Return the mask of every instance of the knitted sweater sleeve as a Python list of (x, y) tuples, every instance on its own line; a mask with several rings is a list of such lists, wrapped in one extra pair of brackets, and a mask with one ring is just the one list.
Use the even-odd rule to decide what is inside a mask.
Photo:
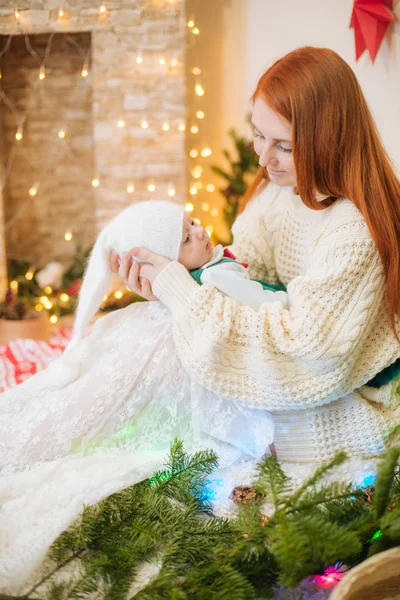
[(170, 308), (175, 324), (175, 342), (182, 363), (193, 378), (214, 392), (239, 399), (251, 405), (269, 410), (286, 410), (308, 408), (328, 403), (363, 385), (399, 355), (399, 345), (391, 335), (384, 304), (384, 278), (379, 256), (370, 235), (353, 234), (347, 230), (339, 235), (332, 234), (315, 243), (310, 255), (309, 267), (303, 275), (294, 278), (288, 285), (289, 310), (284, 309), (280, 303), (264, 304), (257, 312), (220, 293), (210, 285), (198, 286), (179, 262), (172, 262), (159, 274), (153, 285), (154, 293)]

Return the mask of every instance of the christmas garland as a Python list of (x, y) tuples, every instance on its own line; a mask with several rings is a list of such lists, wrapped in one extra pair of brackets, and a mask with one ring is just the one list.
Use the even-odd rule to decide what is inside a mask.
[[(347, 459), (342, 452), (320, 469), (298, 489), (294, 489), (276, 459), (266, 457), (259, 466), (257, 479), (249, 490), (237, 488), (234, 499), (239, 502), (237, 515), (229, 520), (214, 516), (209, 483), (218, 460), (212, 451), (204, 451), (189, 455), (184, 452), (181, 442), (175, 441), (164, 468), (149, 479), (113, 495), (96, 505), (85, 509), (81, 518), (57, 539), (48, 553), (53, 569), (19, 600), (65, 600), (76, 598), (123, 600), (134, 597), (140, 600), (221, 599), (312, 598), (312, 589), (321, 597), (322, 589), (330, 590), (345, 571), (376, 553), (400, 545), (400, 482), (398, 470), (400, 447), (390, 449), (382, 456), (373, 490), (354, 489), (343, 483), (324, 484), (323, 477)], [(152, 577), (138, 585), (143, 565), (152, 571)], [(269, 517), (262, 514), (265, 497), (274, 507)], [(302, 595), (292, 596), (291, 590), (295, 585)]]
[[(84, 251), (79, 248), (69, 265), (66, 266), (59, 262), (51, 262), (39, 269), (25, 261), (9, 260), (7, 267), (10, 280), (4, 301), (0, 303), (0, 319), (13, 320), (21, 320), (39, 317), (45, 313), (53, 324), (61, 317), (75, 313), (78, 297), (91, 247)], [(117, 310), (141, 299), (121, 283), (118, 289), (113, 290), (103, 301), (100, 310), (105, 311)]]

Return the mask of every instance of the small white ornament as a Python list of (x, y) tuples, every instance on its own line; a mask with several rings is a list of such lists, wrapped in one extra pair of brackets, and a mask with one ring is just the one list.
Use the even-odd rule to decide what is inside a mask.
[(47, 286), (50, 286), (57, 289), (57, 288), (61, 287), (61, 282), (64, 271), (64, 267), (61, 263), (57, 262), (50, 262), (42, 269), (36, 273), (36, 279), (40, 287), (43, 288)]

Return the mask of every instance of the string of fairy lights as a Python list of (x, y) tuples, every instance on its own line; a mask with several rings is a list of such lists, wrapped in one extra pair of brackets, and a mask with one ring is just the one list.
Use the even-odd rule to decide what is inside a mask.
[[(200, 103), (206, 93), (202, 77), (202, 70), (196, 65), (189, 70), (193, 80), (191, 91), (197, 101), (193, 105), (193, 115), (188, 109), (186, 121), (164, 120), (152, 120), (148, 115), (144, 114), (133, 122), (122, 115), (114, 121), (117, 130), (122, 130), (126, 127), (137, 127), (142, 130), (161, 129), (164, 133), (183, 134), (187, 136), (188, 150), (189, 199), (185, 202), (185, 208), (189, 213), (208, 214), (212, 217), (218, 217), (218, 208), (212, 207), (211, 202), (202, 200), (199, 205), (199, 191), (210, 193), (215, 192), (215, 184), (202, 182), (205, 170), (204, 163), (212, 154), (212, 149), (202, 137), (201, 130), (205, 117), (205, 112)], [(1, 84), (2, 74), (0, 62), (0, 99), (11, 111), (16, 122), (15, 137), (15, 146), (10, 149), (4, 170), (0, 190), (4, 189), (16, 155), (17, 151), (23, 151), (23, 145), (25, 129), (31, 107), (28, 103), (22, 114), (7, 96)], [(15, 8), (14, 14), (17, 26), (21, 26), (21, 32), (25, 37), (26, 50), (38, 61), (37, 79), (31, 94), (32, 98), (42, 83), (51, 75), (47, 69), (54, 33), (49, 34), (43, 58), (32, 47), (28, 34), (23, 34), (24, 11)], [(182, 67), (178, 57), (164, 54), (156, 56), (154, 51), (141, 47), (136, 52), (136, 64), (143, 68), (165, 68), (172, 73), (175, 68)], [(39, 312), (43, 310), (51, 311), (50, 322), (56, 323), (58, 318), (54, 311), (57, 307), (48, 296), (53, 292), (51, 286), (45, 286), (43, 294), (39, 296), (35, 309)], [(70, 40), (82, 55), (81, 77), (90, 84), (91, 64), (91, 47), (86, 51), (74, 40), (70, 36)], [(5, 229), (11, 227), (21, 211), (29, 209), (29, 198), (39, 195), (43, 177), (32, 182), (27, 194), (27, 200), (20, 207), (18, 215), (5, 224)], [(192, 14), (186, 23), (188, 33), (194, 41), (201, 34)], [(60, 126), (55, 135), (55, 143), (62, 141), (68, 152), (68, 128)], [(14, 33), (7, 37), (0, 54), (0, 61), (10, 48)], [(148, 193), (153, 194), (160, 185), (153, 179), (149, 178), (146, 185)], [(131, 194), (137, 189), (137, 183), (131, 177), (126, 183), (126, 193)], [(69, 243), (74, 239), (73, 227), (65, 227), (64, 240)], [(94, 189), (102, 185), (102, 174), (96, 174), (90, 182)], [(70, 300), (68, 293), (61, 292), (56, 301), (66, 306)], [(98, 6), (99, 18), (104, 18), (109, 11), (105, 2)], [(167, 186), (167, 195), (172, 198), (176, 195), (176, 185), (171, 181)], [(58, 19), (62, 20), (69, 17), (68, 9), (62, 6), (58, 10)], [(26, 281), (32, 281), (35, 274), (35, 267), (31, 266), (24, 275)], [(13, 293), (18, 293), (18, 280), (13, 280), (8, 284)], [(116, 290), (113, 295), (117, 299), (121, 299), (126, 291)], [(211, 224), (205, 224), (206, 229), (211, 236), (214, 229)], [(166, 6), (174, 5), (176, 0), (167, 0)], [(199, 218), (195, 217), (196, 222), (200, 222)]]

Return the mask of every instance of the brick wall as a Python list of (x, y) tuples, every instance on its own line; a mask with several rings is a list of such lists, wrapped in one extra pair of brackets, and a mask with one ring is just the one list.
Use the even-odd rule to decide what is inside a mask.
[[(74, 249), (75, 243), (68, 243), (63, 237), (67, 229), (74, 232), (77, 243), (86, 244), (95, 236), (95, 206), (94, 189), (91, 184), (94, 168), (92, 102), (92, 86), (82, 76), (82, 53), (86, 55), (90, 46), (90, 33), (68, 34), (55, 34), (50, 41), (49, 34), (34, 35), (29, 38), (32, 49), (42, 58), (51, 41), (51, 51), (45, 65), (45, 80), (38, 80), (38, 60), (27, 51), (24, 35), (14, 37), (3, 68), (2, 86), (8, 100), (15, 107), (17, 112), (6, 105), (2, 111), (4, 150), (5, 156), (15, 155), (4, 189), (7, 257), (31, 261), (35, 264), (66, 258)], [(22, 140), (16, 142), (15, 135), (20, 126), (23, 136)], [(29, 190), (39, 183), (36, 196), (30, 196)], [(58, 132), (64, 132), (66, 137), (59, 139)]]
[[(136, 199), (167, 197), (167, 191), (173, 184), (178, 202), (185, 200), (184, 132), (177, 130), (185, 115), (185, 83), (184, 79), (185, 25), (183, 0), (112, 0), (105, 2), (106, 12), (100, 12), (100, 3), (90, 0), (62, 2), (58, 0), (18, 2), (19, 19), (13, 9), (0, 7), (0, 34), (3, 49), (10, 33), (15, 35), (8, 51), (0, 59), (7, 93), (22, 113), (30, 96), (35, 103), (26, 120), (22, 140), (15, 141), (16, 120), (10, 109), (1, 108), (6, 136), (6, 160), (13, 148), (18, 146), (18, 153), (6, 183), (4, 198), (6, 221), (17, 213), (18, 228), (8, 227), (6, 252), (36, 263), (69, 256), (74, 246), (65, 242), (63, 235), (66, 230), (73, 230), (75, 240), (87, 245), (92, 242), (96, 230), (121, 209)], [(54, 33), (48, 59), (45, 63), (46, 79), (38, 81), (40, 62), (24, 50), (26, 35), (34, 52), (42, 59), (50, 33)], [(88, 77), (82, 78), (81, 71), (90, 45), (91, 59)], [(36, 171), (40, 185), (35, 197), (27, 197)], [(59, 128), (66, 132), (64, 141), (57, 138)], [(96, 189), (90, 185), (95, 177), (101, 182)], [(127, 193), (127, 184), (136, 186), (133, 194)], [(157, 189), (150, 193), (147, 188), (151, 181)], [(150, 124), (146, 130), (140, 126), (144, 119)], [(118, 120), (124, 120), (125, 127), (118, 128)], [(166, 123), (170, 126), (167, 132), (161, 126)], [(39, 175), (41, 167), (46, 176)], [(58, 15), (61, 7), (65, 14)], [(143, 63), (136, 61), (141, 55)]]

